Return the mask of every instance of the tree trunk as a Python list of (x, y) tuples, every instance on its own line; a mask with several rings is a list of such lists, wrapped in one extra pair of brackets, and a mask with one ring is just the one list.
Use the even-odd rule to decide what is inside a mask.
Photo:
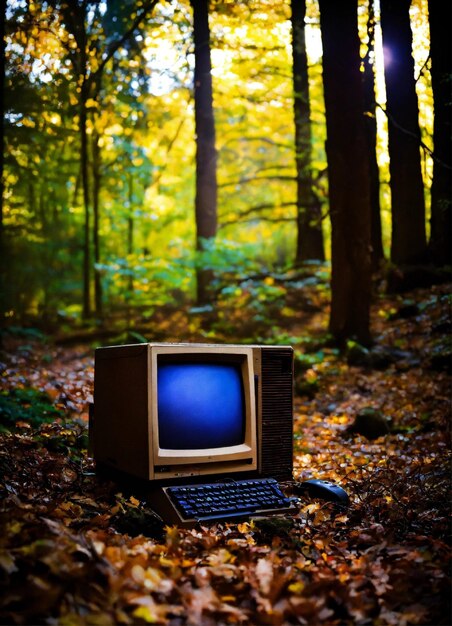
[(388, 134), (390, 165), (390, 183), (392, 203), (392, 227), (391, 258), (394, 263), (400, 265), (422, 262), (425, 258), (426, 246), (424, 187), (423, 183), (420, 158), (420, 135), (418, 105), (415, 87), (414, 62), (412, 55), (412, 35), (409, 16), (410, 0), (381, 0), (381, 21), (385, 59), (385, 75), (388, 123)]
[(375, 77), (373, 60), (375, 51), (375, 27), (374, 0), (369, 0), (367, 29), (368, 41), (366, 54), (363, 60), (364, 72), (363, 71), (364, 91), (365, 123), (367, 135), (370, 182), (371, 222), (371, 258), (372, 270), (376, 271), (379, 267), (384, 258), (382, 235), (379, 170), (376, 153), (377, 141), (376, 107), (375, 90)]
[(450, 28), (452, 21), (452, 7), (450, 2), (438, 2), (438, 0), (429, 0), (430, 47), (432, 87), (434, 100), (434, 122), (433, 137), (434, 149), (433, 178), (431, 190), (431, 218), (430, 255), (435, 265), (440, 266), (451, 264), (452, 244), (451, 196), (452, 190), (452, 146), (451, 111), (452, 57)]
[[(129, 256), (133, 254), (134, 250), (134, 190), (133, 183), (134, 181), (132, 172), (129, 176), (128, 194), (129, 204), (129, 213), (127, 221), (127, 253)], [(130, 274), (128, 284), (129, 296), (130, 298), (134, 290), (134, 283), (133, 276), (134, 275)]]
[(312, 170), (311, 160), (312, 156), (310, 110), (308, 70), (304, 23), (306, 11), (306, 0), (291, 0), (292, 46), (293, 70), (294, 110), (295, 140), (295, 157), (297, 177), (297, 229), (296, 266), (307, 260), (317, 259), (322, 261), (325, 259), (321, 218), (321, 206), (313, 191)]
[[(82, 316), (87, 319), (91, 314), (91, 254), (90, 231), (90, 196), (87, 117), (87, 103), (89, 95), (87, 40), (85, 17), (86, 7), (84, 2), (81, 6), (76, 0), (71, 0), (62, 4), (61, 11), (69, 30), (73, 35), (77, 44), (77, 52), (72, 58), (74, 74), (80, 87), (80, 93), (78, 105), (79, 117), (80, 159), (80, 181), (82, 189), (84, 213), (83, 242), (82, 292)], [(58, 9), (58, 3), (52, 2), (53, 7)]]
[[(62, 4), (56, 0), (48, 0), (54, 10), (61, 11), (67, 29), (74, 37), (77, 44), (77, 50), (70, 56), (75, 76), (80, 87), (79, 106), (80, 160), (80, 174), (83, 193), (84, 210), (85, 214), (83, 256), (83, 318), (91, 317), (91, 251), (90, 228), (90, 165), (88, 156), (87, 109), (86, 105), (89, 98), (98, 99), (102, 76), (106, 65), (112, 58), (117, 50), (134, 35), (135, 31), (148, 16), (156, 4), (158, 0), (147, 0), (141, 3), (140, 10), (135, 11), (131, 22), (127, 29), (104, 49), (101, 56), (95, 61), (96, 69), (90, 73), (88, 65), (88, 41), (86, 26), (86, 19), (89, 8), (88, 3), (75, 0), (66, 0)], [(100, 274), (96, 270), (95, 275), (95, 299), (96, 313), (102, 309)], [(98, 205), (95, 210), (97, 214), (93, 219), (98, 221), (94, 225), (94, 258), (99, 257), (98, 220)], [(96, 47), (91, 40), (89, 48), (91, 53), (96, 53)], [(99, 190), (94, 193), (98, 202)]]
[(6, 284), (6, 251), (4, 229), (4, 213), (3, 209), (4, 189), (4, 124), (5, 104), (4, 100), (5, 86), (5, 49), (6, 45), (5, 38), (5, 26), (6, 0), (0, 0), (0, 9), (2, 17), (0, 25), (0, 117), (0, 122), (1, 126), (0, 133), (0, 348), (2, 345), (2, 339), (3, 335), (1, 331), (5, 322), (6, 306), (5, 288)]
[(102, 283), (100, 269), (97, 267), (101, 260), (100, 247), (100, 212), (99, 203), (101, 183), (101, 155), (99, 143), (99, 137), (96, 132), (93, 137), (92, 148), (92, 163), (93, 185), (93, 233), (94, 255), (94, 261), (95, 265), (94, 270), (95, 309), (97, 318), (102, 318), (103, 312)]
[(79, 127), (81, 146), (81, 151), (80, 155), (81, 163), (81, 174), (83, 195), (84, 213), (85, 220), (84, 225), (83, 264), (83, 317), (88, 318), (91, 314), (91, 299), (90, 276), (91, 257), (90, 244), (90, 217), (89, 194), (88, 152), (87, 119), (86, 103), (88, 98), (86, 91), (87, 91), (86, 75), (85, 73), (81, 89), (81, 93), (79, 109)]
[(359, 40), (357, 22), (357, 0), (320, 0), (320, 16), (323, 50), (323, 75), (327, 131), (327, 152), (330, 208), (332, 231), (332, 275), (331, 284), (332, 296), (329, 329), (339, 344), (350, 338), (355, 338), (364, 345), (370, 343), (371, 266), (370, 261), (370, 222), (371, 218), (367, 143), (363, 111), (363, 88), (360, 70)]
[[(195, 122), (196, 144), (196, 187), (195, 208), (196, 230), (196, 247), (199, 252), (203, 249), (205, 241), (216, 237), (217, 225), (217, 192), (215, 134), (212, 87), (210, 48), (210, 34), (208, 18), (208, 0), (190, 0), (193, 8), (193, 28), (195, 63), (194, 78)], [(206, 268), (199, 268), (197, 272), (197, 303), (202, 304), (209, 301), (209, 286), (212, 279), (212, 272)]]

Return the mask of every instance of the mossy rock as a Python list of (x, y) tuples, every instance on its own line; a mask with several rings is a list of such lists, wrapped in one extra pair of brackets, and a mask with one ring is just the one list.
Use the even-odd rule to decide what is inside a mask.
[(374, 440), (390, 433), (390, 424), (386, 417), (378, 410), (372, 407), (365, 407), (356, 415), (355, 420), (352, 425), (346, 429), (346, 434), (360, 434), (370, 440)]

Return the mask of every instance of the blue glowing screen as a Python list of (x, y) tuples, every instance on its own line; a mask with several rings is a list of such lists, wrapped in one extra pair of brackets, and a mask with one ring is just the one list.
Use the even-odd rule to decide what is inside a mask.
[(195, 363), (162, 363), (158, 365), (157, 379), (159, 443), (160, 448), (177, 450), (190, 449), (203, 449), (237, 445), (243, 443), (246, 417), (241, 368), (235, 364)]

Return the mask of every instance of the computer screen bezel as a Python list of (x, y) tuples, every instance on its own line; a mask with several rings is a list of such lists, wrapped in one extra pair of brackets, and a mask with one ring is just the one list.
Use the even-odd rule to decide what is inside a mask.
[[(254, 358), (252, 347), (214, 345), (210, 344), (193, 346), (194, 345), (179, 345), (153, 346), (149, 353), (149, 368), (151, 392), (149, 396), (150, 436), (149, 447), (155, 471), (166, 466), (176, 466), (199, 465), (203, 473), (208, 471), (209, 464), (225, 464), (225, 466), (237, 464), (233, 471), (256, 470), (258, 461), (257, 420), (255, 389)], [(158, 396), (157, 381), (159, 360), (169, 358), (174, 362), (185, 362), (195, 359), (199, 362), (222, 363), (232, 363), (239, 364), (241, 368), (245, 407), (245, 425), (244, 442), (237, 445), (203, 449), (164, 449), (160, 447), (159, 440), (158, 411)]]

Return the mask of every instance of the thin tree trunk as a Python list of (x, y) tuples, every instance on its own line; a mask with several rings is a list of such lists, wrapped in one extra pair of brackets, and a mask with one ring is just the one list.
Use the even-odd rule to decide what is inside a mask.
[(306, 11), (306, 0), (291, 0), (292, 42), (295, 138), (295, 157), (297, 177), (297, 226), (296, 265), (308, 260), (316, 259), (325, 260), (321, 217), (321, 207), (313, 191), (311, 129), (308, 70), (304, 23)]
[(390, 182), (392, 205), (392, 226), (391, 259), (395, 264), (402, 265), (418, 263), (425, 259), (426, 245), (424, 187), (423, 183), (420, 156), (420, 139), (419, 116), (414, 73), (414, 61), (412, 55), (412, 35), (409, 16), (410, 0), (381, 0), (381, 21), (385, 59), (385, 75), (388, 123), (388, 139), (390, 163)]
[[(128, 191), (129, 201), (129, 213), (127, 223), (127, 253), (129, 256), (133, 254), (134, 250), (134, 188), (133, 184), (134, 182), (132, 172), (129, 175), (129, 187)], [(134, 290), (134, 285), (133, 276), (132, 273), (129, 277), (129, 283), (128, 287), (129, 291), (129, 295), (133, 295), (132, 294)]]
[(79, 109), (79, 127), (81, 146), (81, 152), (80, 156), (81, 162), (81, 175), (83, 195), (84, 215), (83, 263), (83, 317), (88, 318), (91, 314), (91, 297), (90, 274), (91, 262), (90, 239), (90, 218), (89, 185), (89, 176), (87, 122), (87, 117), (86, 104), (88, 97), (86, 92), (87, 90), (86, 75), (84, 74), (81, 89), (81, 93)]
[(429, 0), (430, 45), (432, 86), (434, 101), (434, 122), (433, 137), (434, 149), (433, 178), (431, 190), (431, 233), (429, 245), (431, 257), (436, 266), (452, 264), (452, 221), (451, 217), (452, 209), (452, 154), (451, 143), (452, 139), (451, 116), (452, 56), (451, 43), (452, 3), (445, 1)]
[(375, 50), (375, 27), (374, 0), (369, 0), (367, 29), (368, 41), (366, 54), (363, 60), (364, 71), (363, 76), (364, 88), (365, 121), (367, 134), (370, 183), (371, 217), (371, 261), (373, 271), (377, 270), (384, 258), (382, 235), (379, 170), (376, 153), (377, 143), (376, 107), (375, 90), (375, 79), (374, 66), (372, 60)]
[(3, 206), (4, 196), (4, 149), (5, 145), (4, 138), (4, 123), (5, 105), (4, 101), (5, 85), (5, 49), (6, 45), (5, 38), (5, 26), (6, 0), (1, 0), (0, 5), (0, 9), (2, 18), (0, 21), (0, 114), (0, 122), (1, 126), (0, 133), (0, 348), (2, 344), (3, 333), (1, 331), (5, 322), (6, 306), (5, 288), (6, 286), (6, 250), (4, 228), (4, 210)]
[[(198, 251), (203, 250), (205, 241), (215, 237), (217, 230), (217, 184), (216, 169), (217, 157), (215, 145), (215, 130), (213, 104), (210, 47), (210, 33), (208, 17), (208, 0), (190, 0), (193, 8), (193, 27), (195, 62), (194, 77), (196, 152), (196, 188), (195, 207), (196, 229), (196, 247)], [(197, 272), (197, 302), (201, 304), (208, 302), (210, 297), (209, 288), (213, 273), (207, 268), (199, 268)]]
[(92, 152), (93, 195), (93, 230), (94, 262), (95, 264), (94, 271), (95, 307), (96, 317), (101, 318), (103, 314), (103, 307), (102, 288), (101, 273), (98, 267), (101, 261), (100, 244), (100, 209), (99, 205), (101, 182), (101, 158), (98, 133), (93, 137)]
[[(132, 21), (126, 31), (119, 37), (110, 43), (97, 60), (95, 71), (88, 75), (86, 18), (89, 4), (85, 1), (70, 0), (60, 3), (55, 0), (49, 0), (50, 5), (55, 9), (61, 12), (68, 30), (74, 37), (77, 44), (77, 50), (72, 56), (74, 74), (78, 79), (80, 85), (79, 110), (80, 156), (80, 169), (85, 217), (83, 239), (83, 318), (91, 317), (91, 251), (90, 228), (90, 187), (89, 170), (86, 103), (90, 97), (95, 98), (99, 95), (99, 91), (102, 75), (106, 65), (121, 46), (132, 37), (135, 31), (148, 16), (159, 0), (145, 0), (141, 3), (140, 10), (136, 10)], [(101, 293), (99, 276), (95, 276), (96, 296), (96, 310), (98, 310)], [(96, 49), (91, 46), (91, 52)]]

